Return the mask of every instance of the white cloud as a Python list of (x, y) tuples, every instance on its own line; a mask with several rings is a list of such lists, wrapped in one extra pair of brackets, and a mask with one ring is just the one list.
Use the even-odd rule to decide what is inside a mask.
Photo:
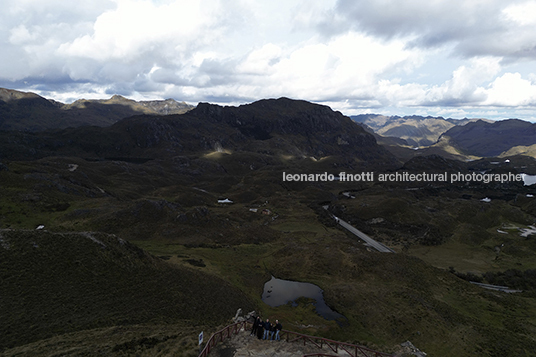
[(276, 63), (281, 59), (282, 51), (281, 47), (272, 43), (267, 43), (259, 49), (256, 49), (249, 53), (245, 61), (238, 66), (237, 71), (240, 73), (255, 75), (264, 75), (273, 73), (274, 69), (274, 64)]
[(378, 79), (383, 73), (403, 71), (418, 65), (421, 59), (417, 53), (406, 50), (402, 41), (377, 42), (367, 36), (356, 33), (349, 33), (334, 38), (324, 43), (316, 39), (295, 48), (283, 48), (271, 44), (257, 50), (252, 51), (238, 67), (238, 72), (255, 74), (256, 78), (248, 78), (247, 81), (261, 81), (268, 85), (261, 91), (266, 96), (277, 96), (278, 94), (302, 98), (319, 99), (324, 97), (343, 96), (347, 98), (370, 96), (370, 87), (375, 85)]
[(58, 50), (60, 54), (71, 56), (84, 57), (98, 60), (121, 59), (126, 62), (134, 59), (142, 53), (157, 50), (169, 51), (174, 54), (180, 54), (190, 46), (207, 44), (218, 40), (218, 31), (211, 31), (211, 37), (200, 35), (200, 32), (209, 29), (214, 18), (211, 14), (219, 10), (218, 3), (213, 1), (180, 1), (159, 5), (147, 0), (118, 0), (116, 9), (108, 11), (99, 16), (94, 25), (94, 30), (92, 34), (87, 34), (67, 43), (61, 45)]
[(402, 110), (420, 112), (445, 110), (460, 114), (484, 113), (484, 106), (506, 106), (525, 116), (536, 104), (534, 98), (536, 47), (534, 40), (535, 2), (520, 0), (431, 1), (269, 0), (100, 0), (78, 3), (56, 0), (5, 0), (5, 11), (0, 13), (0, 86), (24, 90), (33, 90), (57, 98), (95, 97), (117, 93), (137, 98), (173, 98), (192, 102), (209, 101), (224, 104), (241, 103), (262, 98), (284, 96), (326, 103), (340, 110), (361, 111), (370, 106), (376, 112)]
[(377, 90), (374, 96), (381, 99), (384, 106), (396, 106), (400, 107), (409, 106), (416, 106), (422, 104), (427, 92), (427, 89), (425, 85), (413, 83), (401, 85), (397, 81), (385, 80), (380, 80)]
[(528, 1), (524, 3), (509, 6), (502, 11), (508, 19), (516, 22), (520, 25), (532, 25), (536, 24), (536, 2), (532, 1)]
[(491, 57), (477, 58), (468, 61), (467, 65), (462, 65), (453, 72), (451, 79), (438, 86), (434, 86), (427, 92), (425, 100), (430, 104), (434, 103), (441, 104), (461, 105), (473, 103), (474, 104), (485, 99), (485, 95), (480, 87), (483, 83), (491, 80), (495, 75), (499, 73), (501, 68), (498, 59)]
[(11, 29), (10, 32), (9, 41), (11, 44), (18, 45), (24, 44), (30, 42), (31, 42), (37, 38), (36, 33), (30, 33), (26, 26), (21, 24), (21, 25)]
[(501, 106), (519, 106), (536, 105), (536, 84), (527, 79), (523, 79), (519, 73), (507, 73), (495, 79), (486, 92), (488, 96), (487, 100), (481, 104), (484, 105)]
[(535, 60), (533, 27), (528, 26), (534, 19), (533, 2), (514, 0), (506, 2), (501, 0), (438, 0), (432, 1), (412, 0), (408, 1), (388, 0), (366, 1), (339, 0), (336, 7), (328, 14), (316, 20), (316, 26), (319, 32), (328, 35), (343, 33), (351, 29), (366, 33), (372, 36), (385, 39), (414, 36), (414, 40), (407, 45), (422, 48), (435, 48), (447, 45), (453, 45), (453, 54), (466, 57), (499, 56), (508, 56), (510, 61), (528, 57)]

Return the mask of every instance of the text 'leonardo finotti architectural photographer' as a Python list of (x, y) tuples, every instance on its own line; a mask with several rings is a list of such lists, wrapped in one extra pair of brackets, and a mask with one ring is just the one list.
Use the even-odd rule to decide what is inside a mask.
[(333, 181), (348, 182), (442, 182), (484, 182), (482, 183), (498, 182), (503, 183), (513, 181), (523, 181), (523, 175), (510, 173), (496, 174), (485, 174), (477, 173), (465, 174), (461, 172), (448, 174), (447, 172), (441, 173), (428, 173), (424, 172), (415, 174), (406, 172), (388, 173), (381, 173), (377, 174), (373, 172), (350, 173), (340, 172), (337, 175), (325, 172), (323, 173), (300, 173), (302, 174), (282, 172), (283, 182), (329, 182)]

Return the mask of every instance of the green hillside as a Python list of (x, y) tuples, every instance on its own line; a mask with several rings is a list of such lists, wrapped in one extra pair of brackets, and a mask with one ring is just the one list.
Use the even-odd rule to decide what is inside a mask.
[[(97, 232), (55, 233), (42, 230), (32, 231), (3, 229), (0, 233), (0, 263), (1, 287), (0, 303), (2, 318), (0, 344), (2, 350), (62, 335), (86, 332), (88, 337), (106, 328), (130, 330), (140, 330), (139, 325), (148, 325), (147, 331), (158, 330), (167, 331), (170, 339), (179, 339), (182, 330), (191, 331), (190, 325), (212, 328), (227, 321), (239, 308), (252, 309), (253, 305), (243, 293), (222, 280), (195, 270), (170, 264), (143, 251), (139, 248), (118, 237)], [(110, 347), (120, 349), (123, 336)]]
[[(228, 321), (238, 309), (259, 311), (263, 317), (282, 320), (286, 329), (361, 344), (389, 353), (407, 339), (432, 356), (531, 356), (536, 347), (535, 240), (528, 232), (536, 219), (535, 190), (521, 181), (381, 181), (380, 175), (439, 173), (470, 175), (536, 174), (535, 161), (519, 155), (499, 162), (487, 159), (465, 162), (433, 155), (410, 158), (402, 162), (375, 141), (374, 137), (348, 118), (324, 106), (282, 98), (233, 107), (203, 104), (184, 115), (130, 117), (106, 128), (86, 127), (35, 133), (5, 131), (1, 134), (0, 197), (1, 346), (5, 355), (46, 355), (46, 350), (66, 355), (133, 355), (195, 354), (197, 334), (202, 330), (209, 333)], [(262, 302), (263, 284), (272, 277), (314, 283), (323, 290), (327, 304), (347, 318), (341, 325), (318, 316), (310, 299), (298, 299), (296, 306), (270, 307)], [(336, 224), (333, 214), (393, 249), (396, 253), (378, 253)], [(303, 182), (283, 180), (283, 174), (332, 174), (334, 180)], [(483, 289), (466, 281), (475, 279), (489, 283), (501, 283), (524, 292), (513, 294)], [(375, 180), (335, 181), (341, 171), (350, 174), (372, 173)]]

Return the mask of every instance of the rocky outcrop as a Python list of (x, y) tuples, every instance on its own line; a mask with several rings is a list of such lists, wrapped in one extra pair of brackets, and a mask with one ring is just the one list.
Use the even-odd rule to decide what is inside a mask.
[(401, 347), (399, 351), (398, 353), (397, 351), (396, 357), (426, 357), (427, 355), (426, 353), (421, 351), (413, 345), (410, 341), (406, 341), (400, 345)]
[(327, 106), (315, 104), (300, 100), (293, 100), (286, 98), (260, 100), (250, 104), (234, 107), (222, 107), (206, 103), (201, 103), (187, 114), (217, 124), (224, 124), (228, 127), (234, 129), (236, 134), (234, 138), (269, 142), (284, 150), (289, 154), (313, 157), (317, 159), (333, 155), (352, 155), (364, 161), (391, 162), (395, 161), (391, 154), (377, 144), (373, 136), (340, 112), (334, 111)]

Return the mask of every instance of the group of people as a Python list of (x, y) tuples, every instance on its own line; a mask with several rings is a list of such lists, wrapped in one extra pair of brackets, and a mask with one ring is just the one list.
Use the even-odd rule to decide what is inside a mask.
[(259, 337), (257, 339), (271, 340), (280, 341), (280, 332), (282, 329), (281, 323), (276, 319), (275, 324), (270, 322), (267, 318), (264, 322), (261, 317), (257, 317), (253, 323), (252, 329), (250, 335)]

